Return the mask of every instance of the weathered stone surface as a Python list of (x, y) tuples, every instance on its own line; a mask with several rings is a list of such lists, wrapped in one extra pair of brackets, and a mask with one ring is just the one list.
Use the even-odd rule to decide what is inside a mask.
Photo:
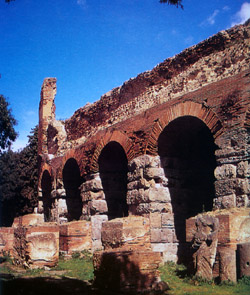
[(247, 179), (243, 179), (235, 178), (234, 179), (226, 180), (220, 180), (215, 182), (215, 191), (217, 196), (221, 196), (230, 195), (234, 193), (236, 193), (240, 195), (245, 194), (247, 194), (249, 190), (249, 187)]
[(145, 203), (149, 202), (148, 190), (140, 189), (135, 189), (133, 190), (129, 190), (127, 193), (127, 204), (131, 205), (132, 204), (138, 204)]
[(14, 237), (14, 228), (8, 227), (1, 227), (0, 230), (0, 256), (9, 253), (12, 257), (13, 253)]
[(158, 229), (154, 228), (152, 229), (151, 230), (151, 243), (172, 243), (177, 242), (177, 240), (175, 234), (175, 230), (172, 228), (164, 228)]
[(237, 248), (239, 259), (239, 272), (240, 278), (244, 276), (250, 276), (250, 243), (241, 243), (243, 244), (239, 244)]
[(57, 264), (59, 256), (59, 250), (57, 240), (54, 234), (53, 233), (49, 233), (39, 234), (38, 233), (34, 235), (29, 235), (27, 238), (27, 252), (26, 254), (28, 258), (28, 263), (31, 268), (42, 267), (46, 266), (51, 267), (55, 266)]
[(240, 208), (245, 207), (250, 207), (250, 201), (248, 195), (238, 195), (236, 198), (236, 207)]
[(128, 168), (130, 172), (135, 170), (139, 168), (142, 168), (149, 167), (151, 163), (151, 156), (147, 155), (143, 155), (134, 159), (130, 162), (129, 161)]
[(86, 192), (90, 191), (97, 192), (101, 190), (103, 190), (102, 183), (101, 184), (101, 179), (99, 178), (94, 178), (96, 179), (92, 179), (87, 181), (83, 183), (80, 187), (81, 192)]
[(161, 226), (164, 227), (172, 227), (173, 229), (174, 225), (174, 218), (173, 214), (169, 213), (162, 213), (161, 216)]
[(219, 247), (220, 265), (220, 279), (223, 283), (223, 281), (227, 281), (236, 282), (236, 251), (235, 247), (232, 247), (228, 246), (226, 247)]
[(234, 194), (230, 195), (224, 196), (223, 197), (219, 197), (214, 200), (214, 208), (219, 209), (219, 208), (224, 209), (228, 209), (237, 207), (236, 206), (236, 195)]
[(95, 213), (104, 214), (108, 212), (107, 202), (104, 200), (93, 200), (89, 203), (89, 207), (92, 214), (97, 214)]
[(163, 261), (165, 262), (170, 261), (177, 262), (178, 260), (178, 255), (177, 257), (178, 249), (178, 243), (153, 243), (152, 246), (152, 250), (156, 252), (160, 252), (162, 253)]
[(82, 201), (84, 202), (94, 200), (104, 200), (105, 198), (104, 192), (101, 190), (97, 192), (88, 191), (86, 192), (81, 192)]
[(149, 201), (154, 202), (167, 203), (171, 201), (170, 193), (168, 188), (165, 188), (160, 186), (158, 187), (152, 187), (150, 188), (148, 193), (149, 197)]
[(102, 249), (103, 247), (101, 241), (101, 230), (103, 222), (105, 222), (108, 220), (108, 216), (106, 215), (95, 215), (91, 217), (91, 226), (92, 230), (91, 234), (92, 236), (92, 240), (93, 250)]
[(208, 280), (212, 280), (213, 276), (213, 265), (214, 265), (217, 248), (218, 238), (219, 220), (215, 217), (203, 214), (202, 216), (201, 214), (197, 216), (196, 223), (196, 232), (194, 235), (194, 241), (192, 246), (196, 251), (193, 256), (195, 269), (197, 276)]
[(61, 197), (58, 201), (58, 211), (59, 217), (66, 217), (68, 212), (67, 203), (66, 204), (66, 199), (61, 199)]
[(149, 251), (106, 251), (102, 252), (95, 252), (94, 255), (95, 285), (102, 289), (112, 291), (142, 292), (150, 290), (152, 287), (153, 283), (160, 281), (158, 269), (159, 265), (162, 262), (160, 253)]
[[(222, 210), (209, 213), (219, 220), (218, 237), (218, 244), (235, 243), (242, 243), (250, 241), (250, 230), (248, 229), (250, 224), (250, 218), (249, 216), (250, 212), (250, 208), (241, 208), (237, 209), (236, 208), (228, 210)], [(193, 217), (186, 220), (186, 241), (191, 242), (193, 238), (196, 231), (196, 227), (195, 223), (196, 217)]]
[(127, 250), (150, 249), (150, 223), (149, 219), (144, 217), (138, 216), (131, 216), (124, 218), (119, 218), (103, 223), (102, 232), (102, 242), (104, 246), (104, 249), (117, 248), (119, 247), (120, 249)]
[(162, 226), (161, 222), (162, 218), (161, 214), (158, 213), (160, 212), (156, 212), (154, 213), (150, 213), (150, 227), (153, 228), (161, 228), (161, 224)]
[(235, 225), (235, 230), (237, 227), (239, 228), (238, 233), (236, 240), (239, 243), (250, 243), (250, 215), (247, 216), (247, 214), (242, 214), (241, 216), (243, 217), (239, 218), (236, 219), (240, 219), (240, 226), (238, 222)]
[(75, 221), (67, 223), (60, 225), (60, 242), (59, 247), (60, 245), (60, 251), (63, 251), (68, 254), (71, 254), (76, 251), (82, 252), (80, 251), (86, 250), (91, 251), (92, 247), (91, 228), (91, 223), (87, 221)]
[(147, 179), (154, 179), (165, 178), (165, 174), (163, 168), (161, 168), (149, 167), (144, 170), (144, 177)]
[(137, 180), (135, 181), (129, 182), (127, 186), (128, 190), (143, 189), (141, 188), (145, 189), (149, 188), (151, 185), (151, 183), (145, 179), (143, 178), (139, 179), (141, 180)]
[(231, 178), (236, 178), (236, 166), (235, 166), (231, 164), (224, 164), (226, 165), (219, 166), (215, 169), (214, 173), (216, 178), (219, 180)]
[(241, 178), (247, 177), (248, 173), (248, 162), (246, 161), (240, 161), (242, 162), (238, 163), (237, 168), (237, 176), (239, 177), (243, 177)]
[(21, 225), (24, 226), (29, 226), (42, 225), (44, 221), (44, 217), (43, 214), (28, 214), (20, 217), (16, 217), (13, 222), (12, 227), (17, 227)]

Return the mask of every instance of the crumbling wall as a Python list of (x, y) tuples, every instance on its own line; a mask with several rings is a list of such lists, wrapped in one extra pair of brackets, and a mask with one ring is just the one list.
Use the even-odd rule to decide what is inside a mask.
[[(82, 208), (76, 219), (82, 219), (91, 223), (92, 250), (103, 249), (102, 230), (107, 221), (115, 217), (132, 216), (141, 216), (150, 220), (150, 247), (156, 252), (162, 252), (164, 260), (181, 261), (189, 252), (185, 234), (185, 219), (202, 212), (218, 209), (245, 208), (250, 207), (250, 168), (249, 164), (250, 146), (250, 102), (249, 63), (250, 21), (244, 24), (219, 33), (204, 41), (161, 63), (152, 70), (141, 74), (102, 96), (100, 100), (76, 111), (73, 116), (64, 122), (55, 120), (54, 111), (55, 79), (51, 78), (45, 79), (41, 93), (39, 133), (39, 153), (40, 159), (39, 186), (39, 213), (45, 212), (45, 196), (50, 196), (50, 212), (55, 222), (62, 223), (68, 221), (67, 188), (64, 177), (64, 170), (69, 160), (73, 160), (79, 169), (80, 181), (77, 191), (81, 197)], [(117, 201), (109, 201), (107, 186), (111, 186), (112, 195), (120, 195), (113, 178), (113, 172), (124, 172), (125, 179), (121, 186), (125, 185), (126, 198), (120, 205), (127, 208), (116, 215), (110, 209)], [(124, 162), (119, 168), (106, 169), (108, 161), (112, 162), (112, 154), (117, 163)], [(219, 267), (217, 255), (215, 261), (217, 272), (223, 273), (223, 263)], [(43, 175), (47, 175), (49, 186), (42, 185)], [(221, 253), (222, 261), (230, 249), (226, 247)], [(242, 226), (241, 233), (247, 233), (246, 227)], [(108, 147), (112, 147), (107, 154), (103, 153)], [(113, 179), (105, 183), (104, 177)], [(121, 153), (117, 153), (117, 145)], [(218, 249), (223, 246), (219, 243)]]

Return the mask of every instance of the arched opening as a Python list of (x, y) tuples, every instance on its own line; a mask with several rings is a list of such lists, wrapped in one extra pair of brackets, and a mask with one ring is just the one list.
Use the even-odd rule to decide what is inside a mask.
[(47, 169), (43, 173), (41, 181), (42, 195), (44, 211), (44, 220), (45, 222), (49, 222), (53, 220), (52, 214), (53, 204), (54, 203), (52, 197), (51, 199), (52, 184), (51, 177)]
[(112, 219), (120, 217), (128, 216), (128, 208), (126, 200), (127, 190), (127, 181), (128, 163), (126, 155), (122, 146), (118, 143), (113, 141), (107, 144), (103, 149), (100, 155), (98, 160), (99, 168), (100, 175), (105, 196), (108, 208), (108, 218)]
[(212, 135), (209, 129), (203, 121), (195, 117), (189, 116), (184, 116), (174, 120), (168, 124), (160, 135), (158, 141), (158, 150), (161, 160), (161, 164), (164, 169), (166, 177), (168, 178), (168, 185), (170, 193), (174, 217), (176, 235), (180, 244), (185, 242), (185, 220), (190, 217), (202, 212), (211, 210), (213, 205), (214, 191), (214, 170), (216, 166), (215, 152), (216, 146)]
[(80, 170), (78, 164), (76, 160), (72, 158), (68, 159), (63, 169), (63, 180), (64, 186), (66, 193), (66, 201), (68, 213), (68, 221), (79, 220), (81, 216), (82, 212), (82, 200), (81, 200), (79, 187), (82, 183), (82, 179), (80, 175)]

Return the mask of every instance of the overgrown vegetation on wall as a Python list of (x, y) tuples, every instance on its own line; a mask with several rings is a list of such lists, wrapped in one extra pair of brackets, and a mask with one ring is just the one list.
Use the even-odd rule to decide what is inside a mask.
[(14, 218), (32, 212), (37, 203), (37, 188), (38, 176), (37, 155), (38, 133), (38, 127), (36, 127), (30, 132), (28, 145), (22, 150), (20, 152), (6, 151), (0, 154), (0, 216), (1, 214), (0, 222), (0, 226), (11, 226)]

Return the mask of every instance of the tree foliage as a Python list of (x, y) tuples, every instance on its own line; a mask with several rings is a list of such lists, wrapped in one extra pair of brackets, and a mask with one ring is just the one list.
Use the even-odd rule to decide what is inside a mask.
[(14, 152), (10, 150), (2, 153), (0, 156), (0, 213), (1, 217), (0, 221), (2, 226), (11, 226), (14, 218), (28, 213), (32, 213), (35, 206), (37, 206), (37, 198), (38, 176), (37, 156), (38, 134), (38, 127), (35, 127), (31, 132), (28, 145), (20, 152)]
[(178, 9), (179, 5), (181, 8), (183, 8), (182, 1), (182, 0), (160, 0), (160, 3), (166, 3), (170, 5), (175, 5)]
[(6, 99), (3, 95), (0, 95), (0, 152), (5, 149), (11, 146), (11, 143), (16, 139), (17, 135), (16, 130), (15, 132), (14, 127), (17, 123), (13, 116), (12, 115), (10, 107), (9, 109), (9, 104)]

